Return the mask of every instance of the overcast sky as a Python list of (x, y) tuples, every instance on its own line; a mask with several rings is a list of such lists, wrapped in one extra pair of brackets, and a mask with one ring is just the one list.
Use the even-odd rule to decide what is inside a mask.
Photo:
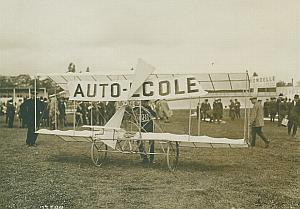
[(74, 62), (78, 71), (84, 71), (88, 65), (92, 72), (127, 70), (135, 66), (138, 58), (142, 58), (149, 63), (156, 67), (158, 72), (244, 72), (248, 69), (251, 73), (256, 72), (261, 75), (276, 75), (278, 80), (289, 80), (293, 77), (300, 81), (300, 0), (194, 0), (171, 1), (121, 0), (111, 1), (49, 0), (0, 0), (0, 75), (14, 75), (22, 73), (33, 74), (37, 73), (66, 72), (69, 62)]

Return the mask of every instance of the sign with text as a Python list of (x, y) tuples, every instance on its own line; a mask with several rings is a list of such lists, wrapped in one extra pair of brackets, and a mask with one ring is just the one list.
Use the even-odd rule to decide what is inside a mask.
[(250, 87), (253, 88), (272, 88), (276, 87), (276, 81), (275, 76), (253, 76), (250, 80)]
[(176, 77), (171, 76), (163, 78), (148, 79), (142, 83), (142, 84), (132, 96), (129, 96), (130, 91), (133, 81), (126, 80), (108, 81), (96, 81), (98, 82), (90, 81), (72, 81), (68, 82), (69, 98), (70, 100), (85, 101), (115, 101), (138, 100), (149, 100), (164, 99), (168, 100), (173, 99), (194, 98), (206, 95), (207, 92), (203, 90), (196, 78), (192, 76), (186, 76)]

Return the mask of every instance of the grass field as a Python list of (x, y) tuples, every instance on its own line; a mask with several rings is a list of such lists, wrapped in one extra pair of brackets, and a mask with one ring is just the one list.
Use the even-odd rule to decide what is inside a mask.
[[(150, 167), (141, 165), (139, 155), (126, 155), (116, 154), (110, 155), (110, 163), (102, 167), (95, 167), (90, 159), (90, 144), (82, 143), (67, 143), (55, 137), (47, 136), (39, 136), (36, 147), (29, 148), (25, 146), (26, 130), (17, 128), (10, 129), (6, 128), (2, 116), (0, 134), (0, 174), (1, 178), (0, 195), (0, 208), (60, 208), (193, 208), (300, 208), (299, 186), (300, 162), (300, 138), (294, 139), (288, 139), (285, 128), (267, 122), (264, 131), (271, 141), (270, 148), (264, 149), (261, 140), (257, 138), (257, 147), (253, 148), (233, 149), (211, 149), (207, 148), (197, 149), (184, 149), (180, 150), (179, 166), (175, 173), (169, 173), (164, 158), (156, 158), (156, 163)], [(239, 138), (243, 136), (243, 120), (237, 120), (232, 122), (227, 119), (227, 124), (201, 124), (201, 133), (213, 136)], [(188, 128), (187, 111), (176, 111), (171, 123), (163, 124), (165, 130), (170, 130), (174, 133), (183, 133)], [(195, 121), (193, 121), (193, 133), (197, 131)]]

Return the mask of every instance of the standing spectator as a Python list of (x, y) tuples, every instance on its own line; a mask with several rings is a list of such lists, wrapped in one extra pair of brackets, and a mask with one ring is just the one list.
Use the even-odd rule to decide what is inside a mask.
[(81, 119), (82, 117), (82, 108), (81, 104), (82, 102), (78, 104), (76, 108), (75, 116), (76, 124), (77, 126), (81, 125), (82, 121)]
[(48, 102), (47, 98), (44, 98), (42, 102), (41, 100), (43, 106), (41, 107), (43, 108), (42, 111), (42, 126), (45, 127), (49, 127), (50, 123), (49, 125), (49, 111), (50, 111)]
[(76, 69), (75, 71), (75, 64), (71, 62), (68, 67), (68, 72), (75, 73)]
[(8, 122), (8, 128), (13, 128), (14, 119), (15, 113), (15, 109), (16, 111), (14, 104), (13, 105), (13, 100), (9, 100), (7, 104), (7, 111), (6, 109), (7, 113), (6, 111)]
[(105, 111), (106, 107), (104, 102), (100, 102), (98, 103), (99, 119), (99, 125), (103, 126), (104, 125), (106, 124), (106, 117), (105, 119), (106, 109)]
[(21, 121), (21, 127), (24, 128), (25, 128), (26, 124), (25, 122), (26, 120), (25, 116), (26, 117), (24, 105), (24, 103), (27, 99), (28, 98), (24, 98), (23, 102), (21, 103), (19, 113), (19, 117)]
[[(165, 123), (168, 123), (170, 118), (172, 115), (173, 114), (172, 111), (169, 107), (168, 103), (165, 99), (161, 99), (163, 100), (160, 100), (160, 103), (163, 113), (164, 116), (163, 117)], [(149, 107), (149, 104), (148, 105)]]
[(89, 125), (97, 125), (98, 118), (99, 112), (97, 106), (96, 108), (96, 103), (92, 102), (91, 102), (87, 109), (88, 109), (88, 115)]
[(66, 117), (66, 104), (63, 97), (61, 97), (58, 102), (58, 106), (59, 116), (60, 126), (63, 127), (67, 126)]
[(235, 114), (236, 118), (241, 118), (240, 111), (241, 103), (237, 100), (239, 99), (235, 99), (235, 103), (234, 101), (235, 107)]
[(50, 97), (49, 110), (49, 118), (50, 128), (54, 130), (57, 128), (57, 120), (59, 112), (58, 109), (58, 103), (56, 97), (52, 97), (51, 99)]
[[(141, 117), (139, 117), (140, 112), (140, 108), (138, 107), (137, 106), (135, 110), (138, 114), (138, 118), (141, 118), (141, 123), (140, 121), (141, 128), (141, 132), (154, 132), (154, 123), (153, 118), (156, 117), (156, 114), (151, 107), (148, 100), (144, 100), (146, 101), (142, 101), (141, 113)], [(143, 158), (143, 163), (148, 163), (152, 164), (154, 160), (154, 154), (150, 154), (150, 159), (148, 160), (147, 154), (141, 154), (142, 160)], [(144, 153), (145, 152), (144, 141), (142, 140), (140, 141), (139, 150), (142, 153)], [(150, 149), (150, 153), (154, 153), (154, 141), (152, 140), (149, 141)]]
[[(24, 103), (24, 113), (25, 117), (24, 118), (28, 128), (27, 134), (26, 143), (28, 146), (36, 146), (36, 142), (38, 134), (35, 133), (36, 129), (39, 127), (39, 123), (41, 116), (41, 112), (42, 108), (41, 101), (37, 99), (36, 102), (35, 103), (34, 94), (30, 99), (27, 99)], [(35, 109), (35, 104), (36, 103), (36, 107)]]
[(85, 102), (83, 102), (80, 104), (82, 111), (82, 119), (83, 125), (87, 125), (87, 115), (88, 111), (87, 106)]
[(283, 98), (282, 97), (280, 102), (278, 102), (278, 127), (282, 126), (281, 125), (281, 123), (283, 119), (287, 115), (288, 111), (287, 98), (285, 99)]
[(268, 118), (269, 116), (269, 111), (270, 103), (269, 99), (265, 99), (267, 100), (265, 101), (263, 106), (264, 112), (264, 117)]
[(156, 100), (155, 103), (155, 111), (157, 116), (157, 120), (159, 117), (159, 119), (163, 119), (164, 116), (162, 108), (160, 101), (161, 100)]
[(218, 108), (217, 109), (218, 103), (217, 105), (218, 99), (215, 99), (213, 103), (213, 117), (214, 121), (217, 120), (218, 116), (217, 110)]
[(220, 113), (218, 114), (220, 114), (220, 118), (223, 119), (223, 108), (224, 110), (223, 105), (221, 99), (222, 98), (219, 98), (218, 103)]
[(5, 119), (6, 125), (8, 123), (8, 119), (7, 110), (7, 105), (8, 103), (4, 104), (3, 105), (3, 113), (5, 114), (6, 120)]
[(251, 130), (252, 136), (251, 146), (254, 147), (255, 145), (256, 139), (256, 135), (259, 135), (264, 142), (265, 142), (265, 146), (266, 148), (268, 147), (270, 142), (264, 135), (262, 131), (262, 127), (264, 126), (263, 109), (263, 108), (260, 102), (258, 102), (257, 97), (254, 97), (250, 98), (251, 101), (254, 106), (253, 107), (251, 110), (250, 115), (250, 124), (252, 131)]
[(161, 119), (166, 123), (170, 122), (169, 121), (170, 116), (171, 118), (172, 112), (173, 111), (171, 111), (167, 102), (164, 98), (163, 100), (157, 100), (155, 103), (155, 109), (158, 114), (160, 119)]
[(277, 111), (277, 107), (276, 98), (272, 97), (271, 100), (270, 104), (269, 105), (270, 120), (271, 122), (275, 122), (275, 118)]
[(230, 99), (229, 110), (229, 116), (231, 119), (232, 120), (236, 119), (235, 118), (235, 104), (232, 99)]
[(222, 118), (223, 118), (223, 105), (221, 101), (221, 99), (217, 99), (217, 101), (216, 99), (213, 105), (214, 119), (219, 123), (220, 123)]
[(288, 109), (287, 114), (289, 115), (291, 110), (294, 105), (294, 101), (291, 100), (291, 98), (289, 98), (287, 104), (287, 111)]
[(93, 115), (92, 114), (93, 121), (93, 125), (98, 125), (99, 123), (98, 124), (99, 118), (99, 110), (96, 102), (92, 102), (92, 109), (93, 113), (92, 111)]
[[(198, 102), (196, 109), (197, 121), (199, 118), (201, 121), (203, 117), (201, 111), (200, 102)], [(201, 104), (202, 106), (202, 103)], [(157, 111), (156, 112), (157, 114)]]
[(279, 120), (279, 113), (278, 115), (279, 111), (279, 105), (283, 99), (283, 95), (284, 94), (280, 93), (276, 101), (277, 106), (275, 107), (277, 107), (276, 112), (278, 116), (278, 122)]
[[(297, 129), (300, 123), (300, 103), (299, 96), (297, 93), (294, 97), (294, 101), (292, 102), (291, 109), (287, 112), (289, 112), (288, 117), (289, 122), (288, 123), (288, 135), (290, 135), (294, 138), (296, 137)], [(292, 134), (291, 132), (292, 130)]]
[(20, 108), (21, 110), (21, 104), (23, 103), (22, 100), (23, 99), (19, 99), (18, 103), (16, 103), (16, 111), (15, 111), (17, 114), (19, 121), (19, 128), (23, 127), (22, 126), (22, 118)]
[(289, 110), (290, 107), (293, 103), (294, 102), (290, 99), (292, 98), (289, 98), (287, 103), (288, 107)]
[[(201, 104), (200, 111), (200, 115), (201, 120), (204, 120), (205, 121), (208, 116), (208, 111), (212, 110), (211, 109), (211, 107), (209, 103), (208, 104), (208, 99), (205, 99), (203, 103)], [(197, 114), (199, 114), (198, 112), (197, 110)], [(199, 117), (199, 116), (197, 117), (198, 119)]]

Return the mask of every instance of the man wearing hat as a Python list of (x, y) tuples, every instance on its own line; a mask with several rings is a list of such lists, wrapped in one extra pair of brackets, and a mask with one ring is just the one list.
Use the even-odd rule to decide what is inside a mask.
[[(291, 109), (289, 110), (288, 117), (289, 122), (288, 123), (288, 135), (290, 135), (295, 138), (297, 130), (297, 127), (300, 123), (300, 103), (299, 96), (297, 93), (294, 97), (294, 99), (291, 105)], [(292, 135), (291, 135), (291, 131), (292, 131)], [(293, 129), (293, 131), (291, 130)]]
[(251, 109), (250, 118), (250, 124), (252, 131), (252, 137), (251, 146), (254, 147), (255, 145), (256, 138), (256, 134), (260, 136), (263, 141), (265, 142), (265, 146), (266, 148), (268, 147), (270, 142), (264, 135), (262, 131), (262, 127), (264, 126), (264, 115), (263, 108), (260, 102), (258, 102), (257, 97), (251, 97), (250, 99), (253, 105), (253, 108)]
[[(212, 109), (211, 108), (210, 103), (208, 103), (208, 99), (204, 99), (206, 100), (202, 103), (201, 102), (200, 113), (200, 118), (204, 120), (204, 122), (207, 117), (208, 117), (207, 112)], [(197, 111), (197, 118), (199, 118), (198, 114), (199, 112), (198, 107), (199, 109), (199, 105), (198, 104)]]
[[(35, 133), (35, 132), (39, 125), (41, 117), (42, 105), (40, 100), (38, 99), (37, 98), (35, 102), (35, 92), (31, 92), (32, 94), (31, 98), (26, 100), (23, 104), (24, 108), (24, 114), (27, 116), (24, 118), (28, 128), (27, 133), (26, 144), (29, 146), (34, 146), (36, 145), (36, 141), (38, 134)], [(35, 107), (36, 104), (36, 109)]]
[[(135, 108), (135, 111), (141, 120), (140, 123), (141, 127), (141, 132), (147, 132), (145, 133), (154, 132), (154, 123), (153, 118), (157, 117), (156, 116), (156, 114), (151, 107), (148, 100), (143, 100), (141, 103), (141, 109), (138, 107)], [(149, 159), (148, 158), (146, 154), (141, 154), (141, 158), (142, 158), (144, 164), (148, 164), (148, 163), (152, 164), (154, 160), (154, 154), (150, 154)], [(143, 140), (142, 139), (139, 143), (139, 151), (142, 153), (146, 153), (145, 150), (145, 145)], [(154, 153), (154, 142), (153, 140), (149, 140), (150, 153)]]
[(13, 128), (13, 127), (15, 112), (16, 109), (13, 103), (13, 100), (9, 100), (7, 104), (7, 108), (6, 112), (8, 120), (8, 128)]
[(274, 97), (272, 97), (269, 105), (270, 121), (273, 122), (275, 122), (275, 118), (277, 111), (277, 107), (276, 98)]

